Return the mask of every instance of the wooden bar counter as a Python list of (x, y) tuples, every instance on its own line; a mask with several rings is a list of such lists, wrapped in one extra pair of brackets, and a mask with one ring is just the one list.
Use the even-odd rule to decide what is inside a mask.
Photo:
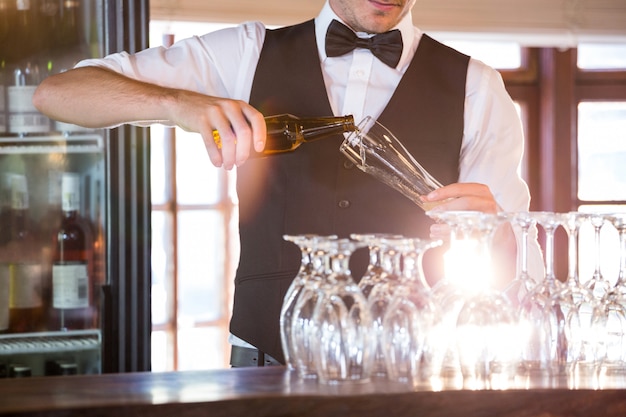
[(0, 379), (0, 415), (25, 416), (122, 416), (177, 417), (208, 416), (214, 417), (307, 416), (384, 416), (447, 416), (550, 417), (571, 416), (592, 417), (609, 416), (626, 417), (626, 376), (600, 377), (575, 379), (559, 378), (519, 378), (512, 388), (472, 390), (449, 386), (411, 386), (375, 379), (368, 383), (334, 386), (299, 380), (295, 374), (282, 367), (267, 367), (188, 372), (109, 374), (102, 375)]

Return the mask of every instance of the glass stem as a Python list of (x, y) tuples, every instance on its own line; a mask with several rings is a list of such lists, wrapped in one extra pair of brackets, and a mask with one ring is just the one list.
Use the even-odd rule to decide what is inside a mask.
[(520, 258), (521, 256), (520, 265), (520, 279), (528, 279), (528, 240), (529, 230), (530, 224), (523, 224), (521, 227), (521, 242)]
[(577, 272), (578, 264), (577, 260), (578, 254), (578, 226), (574, 226), (573, 228), (568, 228), (568, 283), (571, 285), (578, 286), (578, 270)]
[(551, 225), (545, 226), (546, 242), (546, 257), (545, 261), (546, 265), (546, 280), (554, 282), (556, 278), (554, 272), (554, 241), (555, 227)]
[(619, 230), (620, 252), (619, 256), (620, 258), (620, 266), (616, 286), (622, 286), (626, 285), (626, 227), (621, 227)]
[(601, 267), (601, 247), (600, 242), (601, 234), (600, 236), (601, 230), (602, 225), (594, 225), (594, 232), (595, 254), (595, 264), (594, 273), (593, 277), (596, 282), (602, 280)]

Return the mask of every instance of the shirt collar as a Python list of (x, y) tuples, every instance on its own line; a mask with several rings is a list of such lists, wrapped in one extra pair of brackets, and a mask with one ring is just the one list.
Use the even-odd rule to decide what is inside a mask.
[[(417, 30), (412, 23), (412, 15), (410, 10), (407, 14), (393, 29), (399, 29), (402, 35), (403, 43), (403, 50), (401, 58), (397, 68), (403, 68), (406, 64), (408, 59), (412, 59), (415, 49), (414, 44), (417, 38), (416, 35)], [(325, 40), (327, 29), (333, 19), (337, 20), (345, 24), (345, 22), (335, 14), (327, 0), (324, 5), (319, 14), (315, 19), (316, 40), (319, 54), (321, 61), (324, 61), (327, 57), (325, 50)], [(363, 36), (363, 33), (357, 33), (358, 35)]]

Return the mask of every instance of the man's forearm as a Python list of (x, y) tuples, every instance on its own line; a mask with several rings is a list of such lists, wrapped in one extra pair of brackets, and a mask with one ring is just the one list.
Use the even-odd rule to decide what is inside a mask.
[(95, 67), (83, 67), (52, 76), (45, 79), (38, 88), (33, 99), (34, 105), (43, 113), (53, 119), (92, 128), (102, 128), (111, 127), (126, 123), (163, 121), (168, 120), (167, 107), (166, 103), (175, 91), (133, 80), (108, 70)]

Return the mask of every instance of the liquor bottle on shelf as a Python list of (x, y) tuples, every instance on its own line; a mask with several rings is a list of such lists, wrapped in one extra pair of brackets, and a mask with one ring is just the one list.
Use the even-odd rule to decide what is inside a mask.
[[(58, 169), (49, 169), (47, 176), (47, 201), (45, 209), (39, 221), (39, 224), (37, 232), (45, 242), (48, 242), (53, 235), (58, 231), (61, 224), (62, 216), (62, 180), (63, 172)], [(51, 245), (45, 245), (47, 250), (51, 249)]]
[(106, 262), (105, 255), (106, 248), (104, 228), (102, 213), (102, 197), (101, 199), (102, 184), (100, 180), (95, 180), (95, 215), (91, 227), (93, 235), (93, 261), (91, 270), (93, 275), (92, 290), (93, 297), (94, 319), (93, 324), (96, 329), (102, 326), (99, 323), (101, 307), (101, 289), (106, 283)]
[[(300, 118), (290, 114), (280, 114), (282, 115), (269, 116), (265, 118), (267, 129), (266, 143), (263, 152), (258, 156), (289, 152), (295, 150), (303, 143), (312, 141), (355, 130), (354, 117), (350, 115), (338, 117), (322, 117)], [(213, 130), (213, 138), (219, 148), (221, 148), (222, 144), (219, 132)], [(256, 156), (253, 152), (252, 156)]]
[[(49, 67), (51, 74), (57, 74), (68, 70), (72, 68), (80, 61), (90, 57), (89, 50), (89, 46), (85, 38), (84, 31), (83, 19), (81, 15), (81, 2), (78, 0), (66, 0), (62, 2), (60, 25), (50, 39), (54, 39), (55, 47)], [(64, 133), (65, 135), (89, 132), (93, 131), (93, 129), (58, 121), (53, 121), (53, 130)]]
[(47, 199), (45, 207), (40, 216), (36, 233), (41, 243), (41, 253), (43, 269), (44, 281), (43, 295), (44, 299), (44, 307), (49, 314), (51, 309), (52, 297), (52, 268), (54, 247), (52, 238), (60, 228), (62, 216), (61, 203), (61, 191), (62, 171), (51, 166), (48, 172), (47, 179)]
[(16, 7), (13, 33), (10, 36), (7, 50), (9, 55), (6, 70), (9, 80), (7, 84), (7, 104), (9, 133), (16, 134), (20, 136), (47, 133), (50, 129), (50, 119), (37, 111), (32, 102), (33, 93), (41, 80), (44, 70), (40, 68), (39, 55), (43, 38), (37, 18), (37, 13), (31, 6), (31, 0), (15, 0)]
[(88, 328), (92, 327), (94, 314), (92, 299), (92, 277), (90, 276), (93, 244), (89, 226), (80, 214), (80, 176), (75, 173), (64, 173), (62, 177), (62, 215), (61, 224), (58, 230), (54, 235), (54, 249), (52, 269), (52, 329), (63, 330), (75, 330)]
[(43, 284), (42, 261), (39, 246), (30, 227), (28, 186), (26, 176), (19, 174), (10, 174), (11, 194), (11, 239), (2, 249), (2, 263), (0, 267), (1, 273), (9, 275), (9, 318), (8, 333), (26, 333), (44, 331), (46, 322), (43, 295)]
[(51, 73), (55, 51), (58, 46), (57, 41), (60, 30), (61, 13), (60, 15), (61, 4), (66, 0), (31, 0), (31, 6), (34, 10), (38, 26), (39, 34), (37, 41), (37, 47), (36, 58), (39, 64), (41, 75), (41, 81)]

